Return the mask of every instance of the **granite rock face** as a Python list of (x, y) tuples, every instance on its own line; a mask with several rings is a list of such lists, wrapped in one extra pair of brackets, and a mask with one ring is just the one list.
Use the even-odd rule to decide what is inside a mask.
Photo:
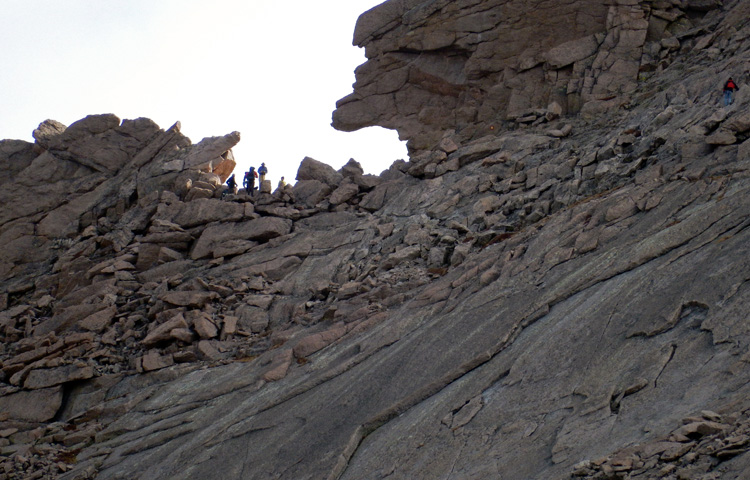
[(703, 32), (702, 19), (720, 7), (721, 2), (692, 2), (637, 0), (554, 2), (535, 0), (448, 1), (390, 0), (361, 15), (354, 34), (354, 44), (364, 48), (368, 61), (357, 69), (353, 93), (339, 101), (333, 116), (333, 127), (347, 132), (375, 125), (397, 130), (413, 153), (434, 148), (445, 135), (457, 135), (464, 141), (484, 135), (510, 121), (548, 116), (557, 109), (564, 113), (592, 113), (626, 104), (641, 81), (668, 65), (674, 52)]
[[(456, 133), (373, 177), (353, 159), (338, 171), (310, 157), (301, 162), (297, 183), (275, 190), (222, 196), (221, 184), (231, 170), (237, 134), (206, 139), (193, 147), (176, 126), (165, 131), (146, 119), (120, 121), (112, 115), (91, 116), (68, 127), (46, 120), (34, 133), (35, 142), (0, 141), (0, 196), (15, 207), (1, 211), (0, 304), (0, 478), (125, 479), (280, 478), (284, 479), (585, 478), (741, 479), (750, 467), (750, 330), (746, 324), (750, 300), (750, 35), (748, 2), (654, 2), (649, 19), (662, 18), (668, 27), (687, 18), (693, 28), (659, 43), (664, 65), (628, 87), (628, 105), (605, 111), (591, 108), (574, 116), (560, 102), (473, 139)], [(357, 35), (383, 36), (435, 6), (391, 1), (361, 18)], [(592, 48), (584, 43), (543, 50), (545, 62), (558, 66)], [(730, 72), (741, 87), (732, 106), (722, 108), (718, 72)], [(454, 13), (460, 18), (479, 8), (468, 4)], [(446, 38), (456, 32), (453, 22), (445, 22)], [(482, 15), (467, 23), (485, 27)]]

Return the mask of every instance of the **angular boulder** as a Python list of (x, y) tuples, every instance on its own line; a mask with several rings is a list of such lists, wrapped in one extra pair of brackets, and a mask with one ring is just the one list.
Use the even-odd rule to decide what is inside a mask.
[(260, 218), (238, 223), (225, 223), (212, 225), (205, 229), (195, 244), (189, 256), (194, 260), (211, 256), (216, 248), (223, 243), (236, 240), (243, 240), (266, 241), (276, 237), (288, 234), (293, 226), (291, 220), (274, 217), (262, 217)]
[(324, 163), (309, 157), (305, 157), (301, 163), (297, 173), (296, 179), (299, 181), (310, 180), (317, 180), (333, 188), (337, 187), (343, 179), (343, 175), (335, 170), (330, 166)]
[(38, 423), (52, 420), (62, 406), (63, 396), (63, 388), (60, 384), (54, 387), (35, 390), (24, 390), (8, 395), (0, 396), (0, 411), (10, 419), (17, 421)]
[(67, 127), (63, 124), (54, 120), (48, 119), (43, 122), (33, 131), (32, 135), (38, 146), (48, 150), (50, 142), (64, 132)]
[(301, 180), (296, 183), (293, 188), (293, 194), (296, 201), (308, 208), (313, 208), (331, 194), (331, 187), (320, 180), (311, 179), (309, 180)]
[(175, 204), (170, 206), (159, 216), (163, 215), (167, 219), (184, 228), (188, 228), (213, 222), (233, 222), (243, 219), (245, 207), (241, 204), (232, 202), (225, 202), (218, 199), (210, 198), (200, 198), (189, 202)]
[[(195, 169), (218, 173), (221, 172), (221, 183), (224, 183), (231, 173), (235, 166), (233, 156), (230, 151), (240, 140), (240, 132), (234, 132), (221, 137), (207, 137), (191, 148), (189, 152), (184, 158), (184, 168)], [(222, 165), (226, 162), (231, 163), (231, 168)]]
[(30, 372), (24, 382), (24, 387), (30, 390), (43, 389), (69, 382), (88, 379), (94, 377), (94, 371), (92, 367), (88, 366), (68, 365), (64, 366), (46, 369), (35, 369)]

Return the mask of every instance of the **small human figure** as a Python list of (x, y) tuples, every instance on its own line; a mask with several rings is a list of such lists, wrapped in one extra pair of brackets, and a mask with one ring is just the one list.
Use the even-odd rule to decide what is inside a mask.
[(277, 188), (278, 189), (282, 189), (285, 187), (286, 183), (284, 177), (285, 176), (282, 176), (278, 183)]
[(255, 180), (258, 176), (257, 172), (256, 172), (254, 167), (251, 166), (248, 171), (244, 174), (243, 185), (248, 193), (252, 195), (255, 188)]
[(259, 179), (259, 183), (262, 184), (265, 179), (265, 177), (267, 173), (267, 169), (265, 165), (265, 163), (261, 163), (261, 165), (258, 169)]
[(227, 179), (226, 183), (229, 189), (229, 193), (234, 194), (238, 193), (237, 192), (237, 185), (234, 174), (233, 174)]
[(730, 77), (724, 86), (723, 93), (724, 91), (724, 105), (727, 106), (731, 105), (733, 101), (733, 92), (738, 89), (736, 84), (731, 77)]

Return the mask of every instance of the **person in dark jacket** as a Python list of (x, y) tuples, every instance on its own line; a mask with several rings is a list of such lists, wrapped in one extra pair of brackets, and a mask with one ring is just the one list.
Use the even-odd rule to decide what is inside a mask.
[(228, 193), (235, 194), (237, 193), (237, 185), (234, 174), (232, 174), (226, 182), (227, 185), (229, 190)]
[(251, 166), (248, 172), (245, 173), (243, 181), (243, 185), (247, 192), (252, 195), (255, 188), (255, 180), (258, 176), (257, 172), (256, 172), (254, 167)]
[(731, 77), (730, 77), (725, 84), (724, 89), (724, 105), (727, 106), (732, 104), (733, 100), (733, 92), (739, 89), (736, 84)]

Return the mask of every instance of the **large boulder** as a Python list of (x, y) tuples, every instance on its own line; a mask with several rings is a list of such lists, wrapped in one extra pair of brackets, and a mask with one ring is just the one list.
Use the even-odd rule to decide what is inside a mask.
[(155, 218), (168, 220), (184, 228), (188, 228), (213, 222), (228, 222), (241, 220), (244, 215), (245, 208), (242, 204), (230, 202), (225, 202), (218, 199), (210, 198), (201, 198), (188, 202), (177, 202), (164, 208), (156, 214)]
[(359, 193), (359, 188), (357, 184), (350, 182), (345, 182), (335, 190), (332, 193), (329, 200), (331, 205), (338, 205), (346, 202), (350, 200), (354, 197)]
[(234, 132), (221, 137), (207, 137), (191, 148), (184, 158), (184, 168), (202, 170), (219, 174), (221, 178), (221, 183), (225, 182), (233, 170), (236, 164), (232, 155), (231, 150), (240, 140), (240, 132)]
[(42, 128), (48, 133), (39, 132), (41, 140), (47, 143), (49, 150), (62, 158), (72, 160), (80, 164), (108, 175), (114, 175), (125, 165), (130, 158), (130, 153), (139, 149), (143, 145), (137, 139), (123, 135), (117, 130), (120, 125), (120, 119), (112, 114), (103, 114), (89, 116), (72, 124), (58, 135), (50, 135), (47, 126)]
[(330, 186), (321, 181), (313, 179), (296, 181), (292, 191), (296, 201), (308, 208), (313, 208), (329, 196), (332, 190)]
[(33, 131), (32, 135), (38, 145), (45, 149), (49, 148), (49, 143), (54, 139), (64, 132), (67, 127), (63, 124), (54, 120), (48, 119), (43, 122)]
[(335, 188), (340, 184), (343, 178), (343, 175), (335, 170), (330, 166), (322, 162), (316, 160), (306, 156), (301, 163), (297, 173), (296, 179), (299, 181), (314, 180), (324, 183), (330, 187)]
[(263, 217), (239, 223), (222, 223), (211, 225), (204, 230), (193, 247), (190, 256), (194, 260), (211, 256), (222, 244), (236, 240), (266, 241), (289, 233), (292, 227), (292, 220), (273, 217)]
[(345, 177), (355, 178), (364, 174), (364, 170), (359, 162), (351, 158), (346, 164), (339, 169), (339, 173), (340, 173)]
[(63, 387), (59, 385), (54, 387), (35, 390), (20, 391), (6, 396), (0, 396), (0, 411), (7, 415), (7, 418), (17, 421), (38, 423), (52, 420), (62, 406), (63, 398)]

